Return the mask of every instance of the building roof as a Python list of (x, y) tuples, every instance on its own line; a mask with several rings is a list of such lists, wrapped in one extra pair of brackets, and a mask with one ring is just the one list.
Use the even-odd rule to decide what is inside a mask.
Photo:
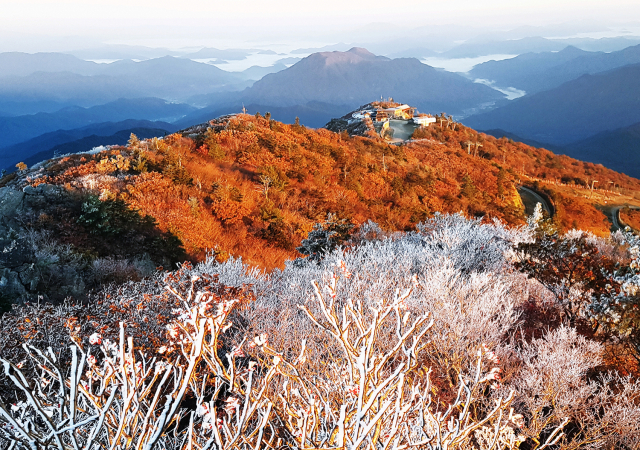
[(410, 105), (404, 104), (403, 105), (395, 107), (383, 109), (384, 111), (391, 112), (400, 110), (404, 110), (411, 109)]

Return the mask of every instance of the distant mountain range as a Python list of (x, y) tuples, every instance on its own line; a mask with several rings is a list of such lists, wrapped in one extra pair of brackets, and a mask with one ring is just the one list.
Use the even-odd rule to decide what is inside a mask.
[(241, 93), (217, 93), (195, 97), (189, 101), (211, 105), (188, 115), (176, 123), (185, 127), (231, 111), (240, 111), (243, 106), (251, 113), (269, 111), (276, 120), (291, 123), (298, 117), (303, 124), (312, 127), (322, 127), (333, 117), (340, 116), (342, 111), (351, 110), (376, 98), (391, 97), (416, 106), (422, 111), (434, 113), (442, 111), (453, 114), (462, 113), (467, 110), (498, 102), (505, 98), (504, 94), (481, 84), (475, 83), (459, 75), (430, 67), (413, 58), (390, 59), (383, 56), (378, 56), (362, 48), (353, 48), (346, 52), (337, 51), (314, 53), (286, 69), (266, 75)]
[(82, 75), (95, 75), (100, 73), (101, 65), (94, 62), (84, 60), (70, 54), (56, 53), (36, 53), (32, 54), (19, 52), (6, 52), (0, 54), (0, 78), (9, 77), (22, 77), (30, 75), (37, 72), (69, 72)]
[(588, 138), (584, 140), (572, 143), (564, 147), (562, 152), (573, 157), (579, 157), (583, 160), (602, 164), (607, 167), (634, 177), (640, 178), (640, 123), (636, 123), (630, 126), (602, 132)]
[(514, 100), (506, 105), (489, 112), (472, 116), (464, 120), (465, 124), (480, 130), (491, 129), (502, 129), (528, 139), (559, 145), (564, 145), (587, 138), (601, 132), (628, 126), (640, 122), (640, 63), (592, 75), (584, 75), (553, 89)]
[(466, 124), (496, 136), (501, 134), (523, 142), (594, 163), (598, 163), (635, 177), (640, 177), (640, 44), (609, 53), (599, 52), (589, 52), (573, 47), (568, 47), (559, 52), (527, 53), (512, 59), (488, 62), (477, 66), (469, 73), (472, 77), (490, 80), (497, 86), (510, 86), (527, 91), (528, 95), (488, 112), (464, 119)]
[(561, 146), (538, 141), (532, 139), (524, 138), (520, 136), (510, 132), (500, 129), (491, 129), (487, 130), (482, 130), (483, 133), (499, 138), (505, 137), (512, 140), (516, 142), (521, 142), (533, 147), (538, 148), (544, 148), (553, 152), (556, 153), (564, 154), (564, 147)]
[(0, 154), (3, 154), (3, 148), (31, 139), (46, 133), (58, 130), (69, 130), (105, 122), (114, 122), (132, 119), (172, 122), (197, 109), (188, 105), (171, 103), (155, 98), (143, 98), (141, 99), (122, 99), (106, 104), (89, 108), (69, 107), (53, 113), (42, 113), (13, 117), (0, 117)]
[(500, 129), (484, 130), (486, 134), (499, 138), (504, 137), (538, 148), (545, 148), (557, 154), (563, 154), (586, 161), (598, 164), (636, 178), (640, 178), (640, 122), (630, 126), (602, 132), (585, 139), (564, 145), (557, 145), (545, 143), (521, 137), (512, 133)]
[[(0, 148), (0, 168), (11, 168), (20, 161), (26, 162), (30, 165), (36, 162), (38, 158), (45, 159), (52, 156), (42, 156), (43, 154), (52, 155), (56, 152), (61, 154), (72, 152), (71, 148), (84, 148), (88, 143), (84, 139), (93, 136), (101, 136), (106, 140), (92, 146), (106, 144), (117, 144), (118, 142), (106, 139), (125, 131), (155, 136), (177, 131), (178, 127), (167, 122), (130, 119), (118, 122), (105, 122), (68, 130), (59, 130), (43, 134), (29, 140), (7, 147)], [(96, 140), (95, 139), (91, 141), (92, 145)], [(153, 131), (144, 131), (140, 130), (155, 130)]]
[[(386, 32), (379, 25), (373, 24), (361, 30), (365, 37), (350, 44), (340, 43), (319, 47), (295, 49), (292, 54), (306, 54), (331, 51), (346, 51), (353, 47), (365, 47), (377, 54), (382, 54), (391, 58), (406, 57), (424, 58), (433, 56), (443, 58), (473, 58), (483, 56), (502, 54), (517, 55), (530, 52), (558, 51), (570, 45), (575, 46), (583, 50), (608, 52), (617, 51), (630, 46), (640, 44), (640, 36), (627, 36), (600, 38), (583, 37), (567, 38), (549, 38), (541, 36), (567, 35), (567, 27), (519, 27), (510, 32), (498, 31), (480, 36), (452, 34), (448, 25), (418, 27), (407, 31), (405, 37), (392, 36), (391, 32), (386, 39), (380, 39)], [(594, 31), (586, 28), (581, 30), (575, 29), (575, 34)], [(377, 36), (374, 42), (367, 42), (367, 36)], [(410, 40), (406, 36), (411, 36)]]
[(73, 56), (57, 53), (26, 54), (22, 53), (1, 53), (0, 58), (0, 104), (50, 102), (83, 106), (92, 106), (122, 98), (157, 97), (173, 101), (182, 101), (194, 95), (222, 91), (238, 91), (252, 84), (242, 74), (226, 72), (210, 64), (199, 63), (192, 60), (168, 56), (137, 62), (130, 60), (122, 60), (107, 64), (99, 64), (79, 59)]
[(412, 58), (391, 59), (373, 54), (362, 48), (354, 48), (346, 52), (328, 52), (314, 53), (285, 70), (267, 75), (242, 93), (240, 99), (246, 103), (287, 107), (317, 102), (354, 108), (375, 98), (390, 96), (412, 104), (425, 111), (446, 111), (450, 113), (461, 113), (466, 109), (503, 99), (504, 95), (486, 86), (472, 82), (459, 75), (435, 69)]
[(506, 87), (512, 87), (523, 90), (530, 94), (552, 89), (568, 81), (574, 80), (582, 75), (603, 72), (628, 65), (640, 63), (640, 44), (618, 51), (609, 53), (599, 52), (587, 52), (572, 46), (567, 47), (558, 52), (526, 53), (514, 58), (498, 61), (490, 61), (476, 66), (468, 73), (474, 78), (486, 79), (494, 82), (495, 86)]
[(79, 58), (87, 60), (114, 60), (125, 59), (142, 60), (167, 56), (179, 56), (185, 52), (176, 51), (165, 48), (155, 48), (143, 46), (120, 44), (107, 44), (71, 51), (69, 53)]
[(502, 54), (510, 55), (520, 55), (533, 52), (557, 52), (568, 46), (575, 46), (585, 51), (600, 52), (606, 52), (617, 51), (633, 45), (640, 44), (640, 37), (621, 37), (596, 39), (592, 38), (569, 38), (551, 39), (538, 36), (517, 39), (483, 40), (462, 43), (438, 55), (444, 58), (470, 58), (482, 56)]
[[(135, 127), (133, 128), (127, 128), (110, 135), (98, 135), (94, 134), (72, 141), (57, 145), (46, 150), (41, 151), (30, 156), (19, 160), (31, 166), (37, 163), (57, 156), (66, 154), (84, 152), (100, 146), (113, 145), (125, 145), (128, 141), (132, 133), (141, 139), (164, 136), (170, 132), (166, 128), (140, 127)], [(13, 162), (7, 166), (7, 169), (13, 169), (15, 164)], [(167, 124), (169, 129), (175, 131), (175, 128)]]
[(279, 62), (271, 66), (266, 67), (262, 66), (252, 66), (242, 72), (239, 73), (242, 78), (246, 80), (251, 80), (255, 81), (259, 80), (268, 74), (275, 73), (286, 69), (287, 65), (283, 62)]
[(540, 37), (530, 37), (521, 39), (480, 42), (463, 43), (439, 55), (439, 56), (449, 58), (469, 58), (484, 55), (500, 54), (513, 55), (534, 51), (558, 51), (567, 46), (564, 43)]
[(336, 105), (312, 101), (303, 105), (285, 106), (263, 105), (250, 103), (245, 105), (241, 102), (229, 102), (223, 107), (216, 105), (200, 109), (175, 122), (175, 125), (181, 128), (186, 128), (194, 124), (206, 122), (212, 118), (231, 113), (239, 113), (244, 106), (248, 114), (254, 114), (258, 112), (263, 115), (268, 112), (273, 119), (289, 124), (293, 123), (297, 117), (303, 125), (314, 128), (320, 128), (324, 126), (330, 118), (342, 115), (344, 112), (344, 107), (340, 105)]
[(181, 56), (182, 58), (195, 59), (207, 59), (230, 60), (243, 60), (253, 53), (268, 54), (278, 54), (275, 52), (270, 50), (252, 49), (220, 49), (207, 47), (195, 52), (185, 54)]
[[(526, 38), (461, 44), (444, 53), (436, 53), (422, 46), (391, 54), (397, 59), (376, 55), (363, 48), (354, 47), (347, 51), (322, 51), (303, 58), (285, 58), (269, 67), (253, 66), (243, 72), (227, 72), (209, 64), (194, 62), (191, 58), (240, 60), (256, 52), (278, 55), (272, 51), (205, 48), (196, 52), (136, 61), (125, 59), (108, 64), (100, 64), (62, 53), (0, 53), (0, 167), (16, 164), (14, 160), (36, 159), (53, 151), (63, 152), (67, 149), (84, 148), (102, 138), (116, 142), (128, 130), (150, 130), (148, 134), (171, 132), (230, 112), (271, 113), (272, 118), (290, 124), (298, 117), (302, 124), (315, 128), (324, 126), (330, 119), (375, 99), (391, 97), (418, 107), (419, 111), (467, 116), (477, 111), (486, 111), (463, 119), (466, 125), (517, 138), (525, 142), (612, 167), (630, 174), (634, 170), (620, 165), (635, 160), (633, 154), (638, 151), (637, 125), (640, 121), (640, 45), (609, 53), (566, 47), (567, 39)], [(408, 56), (462, 57), (490, 53), (521, 53), (524, 49), (547, 50), (540, 53), (527, 53), (511, 59), (480, 64), (468, 76), (492, 81), (494, 86), (523, 89), (528, 95), (509, 102), (503, 93), (461, 75), (434, 68)], [(578, 39), (570, 41), (582, 47), (602, 48), (637, 42), (624, 38), (608, 40)], [(139, 51), (151, 56), (151, 49), (125, 46), (103, 49), (131, 54)], [(340, 43), (321, 50), (344, 50), (348, 45)], [(295, 52), (302, 55), (316, 49), (300, 49)]]

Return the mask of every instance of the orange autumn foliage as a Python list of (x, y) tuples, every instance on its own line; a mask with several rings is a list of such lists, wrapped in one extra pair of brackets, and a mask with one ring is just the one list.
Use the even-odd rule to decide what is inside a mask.
[[(528, 175), (540, 178), (586, 179), (590, 176), (608, 177), (626, 189), (640, 189), (639, 181), (604, 168), (503, 139), (496, 139), (457, 124), (456, 129), (442, 129), (437, 126), (418, 130), (414, 141), (398, 146), (376, 139), (337, 134), (324, 129), (313, 130), (297, 125), (287, 125), (258, 116), (239, 115), (212, 121), (209, 125), (158, 139), (136, 142), (131, 146), (93, 157), (70, 156), (60, 162), (56, 173), (49, 174), (48, 181), (87, 189), (87, 179), (92, 176), (93, 189), (106, 190), (141, 213), (155, 218), (160, 229), (176, 234), (193, 258), (200, 259), (213, 248), (222, 260), (230, 255), (241, 256), (245, 262), (270, 270), (299, 255), (295, 249), (316, 223), (324, 220), (329, 212), (356, 225), (371, 219), (386, 230), (409, 230), (436, 212), (453, 213), (462, 211), (466, 216), (500, 220), (513, 225), (524, 224), (524, 210), (515, 187), (526, 177), (520, 172), (523, 164)], [(576, 223), (582, 228), (596, 232), (608, 229), (602, 214), (589, 203), (559, 195), (557, 199), (562, 209), (561, 229), (572, 228)], [(469, 140), (481, 140), (483, 147), (467, 149)]]
[(630, 227), (634, 230), (640, 230), (640, 210), (625, 207), (620, 209), (620, 218), (622, 222)]

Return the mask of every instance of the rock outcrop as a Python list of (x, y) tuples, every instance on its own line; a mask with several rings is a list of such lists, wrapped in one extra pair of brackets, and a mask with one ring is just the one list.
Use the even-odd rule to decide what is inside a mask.
[(44, 299), (61, 300), (68, 296), (83, 296), (86, 286), (84, 279), (89, 265), (80, 258), (75, 258), (75, 264), (71, 264), (57, 252), (43, 244), (41, 236), (35, 236), (23, 223), (24, 218), (36, 216), (44, 206), (62, 202), (66, 193), (63, 187), (47, 184), (42, 184), (36, 187), (25, 186), (22, 191), (12, 187), (0, 187), (0, 302), (5, 308), (10, 302)]

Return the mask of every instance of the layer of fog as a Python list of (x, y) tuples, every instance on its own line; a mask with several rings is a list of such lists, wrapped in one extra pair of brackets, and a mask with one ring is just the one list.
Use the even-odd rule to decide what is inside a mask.
[(513, 87), (500, 87), (496, 86), (494, 81), (483, 79), (478, 78), (473, 81), (477, 83), (483, 84), (496, 90), (506, 95), (507, 100), (513, 100), (525, 96), (526, 92), (523, 90), (517, 89)]
[(514, 58), (519, 55), (507, 54), (498, 54), (494, 55), (489, 55), (470, 58), (445, 58), (436, 56), (432, 57), (422, 58), (421, 61), (426, 64), (433, 67), (441, 68), (450, 72), (454, 72), (465, 73), (470, 71), (475, 66), (482, 63), (490, 61), (497, 61)]

